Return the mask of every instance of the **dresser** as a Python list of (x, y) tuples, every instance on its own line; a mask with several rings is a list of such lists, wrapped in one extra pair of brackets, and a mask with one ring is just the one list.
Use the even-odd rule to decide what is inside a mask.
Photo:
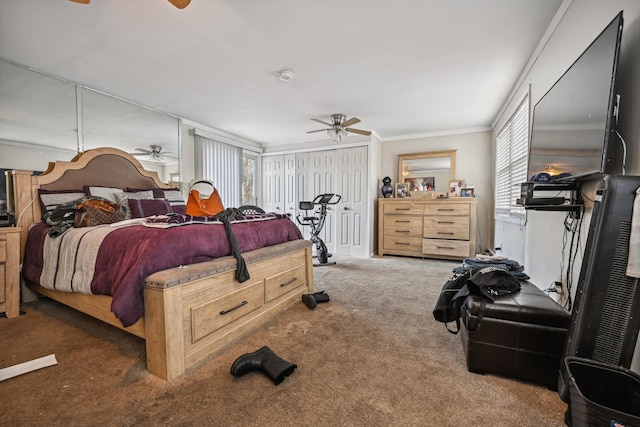
[(444, 199), (406, 198), (378, 199), (378, 255), (400, 255), (420, 257), (459, 260), (469, 257), (474, 257), (476, 253), (476, 199), (471, 197), (458, 197)]
[(20, 247), (20, 228), (12, 227), (0, 227), (0, 312), (4, 312), (8, 318), (19, 316), (20, 306), (20, 274), (19, 269)]

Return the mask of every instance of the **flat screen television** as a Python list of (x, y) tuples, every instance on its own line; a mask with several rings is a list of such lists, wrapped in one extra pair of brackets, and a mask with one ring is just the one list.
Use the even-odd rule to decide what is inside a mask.
[(541, 99), (534, 106), (529, 153), (528, 176), (530, 181), (540, 181), (548, 178), (544, 173), (551, 175), (551, 181), (576, 181), (590, 179), (606, 174), (621, 174), (622, 170), (624, 150), (621, 142), (616, 134), (616, 128), (619, 98), (616, 92), (616, 77), (623, 23), (621, 11)]

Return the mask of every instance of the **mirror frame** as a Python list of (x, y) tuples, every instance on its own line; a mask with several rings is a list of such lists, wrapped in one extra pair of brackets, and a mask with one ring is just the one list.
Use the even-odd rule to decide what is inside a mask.
[(455, 164), (456, 160), (456, 150), (446, 150), (444, 151), (436, 151), (430, 152), (414, 153), (404, 154), (398, 155), (398, 183), (402, 183), (404, 179), (402, 172), (404, 164), (402, 163), (406, 160), (424, 159), (433, 158), (444, 158), (446, 157), (450, 159), (450, 181), (456, 180)]

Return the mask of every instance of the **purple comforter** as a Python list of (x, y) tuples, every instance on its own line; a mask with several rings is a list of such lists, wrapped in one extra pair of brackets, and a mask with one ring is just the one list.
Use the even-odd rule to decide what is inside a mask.
[[(109, 295), (113, 297), (111, 309), (125, 327), (132, 325), (142, 317), (144, 309), (143, 296), (143, 284), (146, 277), (155, 272), (184, 265), (208, 261), (221, 257), (231, 255), (231, 248), (225, 233), (224, 224), (191, 224), (169, 228), (152, 228), (139, 225), (116, 228), (105, 237), (97, 253), (94, 275), (91, 284), (91, 293)], [(238, 222), (231, 225), (242, 252), (246, 252), (292, 240), (302, 239), (302, 235), (291, 219), (287, 218), (275, 219), (251, 222)], [(44, 242), (50, 227), (42, 222), (32, 227), (28, 235), (22, 272), (25, 278), (34, 283), (39, 283), (43, 268), (43, 252)], [(64, 238), (64, 234), (56, 238)], [(62, 264), (59, 268), (65, 268)]]

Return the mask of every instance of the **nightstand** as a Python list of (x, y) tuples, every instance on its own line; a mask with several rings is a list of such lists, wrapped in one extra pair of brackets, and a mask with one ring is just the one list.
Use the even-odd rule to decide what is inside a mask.
[(0, 312), (4, 312), (8, 318), (19, 316), (20, 310), (20, 274), (19, 269), (20, 247), (20, 228), (12, 227), (0, 227)]

